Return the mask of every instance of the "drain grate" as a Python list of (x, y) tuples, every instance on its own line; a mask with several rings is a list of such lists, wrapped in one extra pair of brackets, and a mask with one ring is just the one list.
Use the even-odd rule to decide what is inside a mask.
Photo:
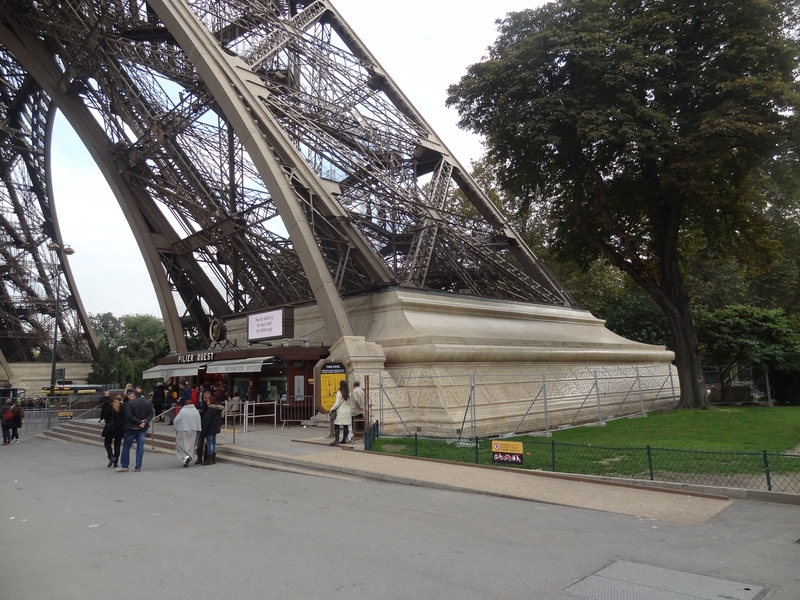
[(567, 594), (592, 600), (758, 600), (765, 596), (769, 589), (761, 586), (626, 561), (616, 561), (561, 591)]

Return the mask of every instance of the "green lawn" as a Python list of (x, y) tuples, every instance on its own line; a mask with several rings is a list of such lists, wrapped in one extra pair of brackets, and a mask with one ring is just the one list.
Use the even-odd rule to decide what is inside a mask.
[[(764, 450), (774, 475), (786, 477), (783, 490), (800, 493), (800, 458), (776, 456), (800, 445), (800, 407), (727, 407), (704, 411), (680, 411), (650, 413), (648, 417), (611, 421), (604, 426), (586, 427), (554, 431), (552, 438), (521, 436), (514, 438), (524, 443), (523, 468), (598, 475), (693, 482), (720, 485), (723, 480), (734, 487), (764, 488)], [(405, 437), (386, 436), (378, 439), (372, 450), (376, 451), (469, 463), (492, 464), (491, 440), (447, 439), (430, 436)]]
[(787, 452), (800, 445), (800, 407), (726, 407), (700, 411), (650, 412), (646, 418), (612, 420), (603, 426), (577, 428), (553, 431), (553, 438), (558, 442), (607, 446), (646, 446), (666, 448), (718, 451), (734, 450), (749, 451)]

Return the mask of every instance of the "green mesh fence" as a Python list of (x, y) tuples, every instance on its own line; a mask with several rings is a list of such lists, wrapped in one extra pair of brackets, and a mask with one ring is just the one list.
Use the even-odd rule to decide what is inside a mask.
[(581, 444), (558, 443), (551, 439), (509, 438), (502, 440), (523, 442), (522, 465), (494, 463), (490, 439), (420, 435), (408, 436), (380, 434), (376, 423), (365, 450), (458, 462), (567, 473), (694, 484), (701, 485), (794, 493), (800, 493), (800, 455), (762, 452), (718, 452), (670, 449), (653, 447), (605, 447)]

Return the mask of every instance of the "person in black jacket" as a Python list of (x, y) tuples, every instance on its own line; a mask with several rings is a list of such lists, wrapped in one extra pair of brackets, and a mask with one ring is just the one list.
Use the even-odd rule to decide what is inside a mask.
[[(121, 442), (124, 435), (125, 427), (125, 413), (121, 395), (117, 395), (112, 401), (107, 402), (103, 400), (100, 417), (106, 424), (104, 428), (104, 444), (109, 461), (108, 468), (117, 466), (120, 453)], [(112, 441), (114, 445), (112, 454)]]
[(125, 392), (129, 400), (125, 406), (125, 428), (123, 445), (121, 455), (121, 463), (116, 472), (127, 472), (130, 459), (130, 449), (135, 439), (137, 443), (135, 472), (141, 471), (144, 451), (146, 433), (150, 422), (154, 416), (152, 404), (143, 395), (136, 396), (135, 390), (130, 389)]
[[(211, 392), (207, 391), (203, 391), (196, 405), (196, 409), (197, 409), (202, 421), (203, 416), (211, 403)], [(204, 462), (204, 457), (205, 435), (201, 430), (197, 436), (197, 458), (194, 465), (202, 465)]]
[(206, 445), (206, 458), (202, 465), (210, 465), (216, 463), (216, 458), (217, 449), (216, 436), (221, 430), (223, 405), (214, 403), (212, 399), (202, 418), (202, 435), (204, 436)]
[(11, 426), (11, 442), (12, 444), (20, 442), (18, 430), (22, 425), (22, 421), (24, 417), (24, 411), (18, 402), (15, 401), (12, 406), (12, 414), (13, 416)]
[(13, 420), (12, 405), (12, 400), (9, 398), (4, 401), (2, 408), (0, 411), (0, 416), (2, 419), (2, 423), (3, 445), (7, 445), (11, 443), (11, 429)]
[[(160, 380), (153, 390), (152, 395), (152, 402), (155, 415), (160, 415), (163, 411), (166, 398), (166, 391), (163, 382)], [(159, 416), (158, 421), (163, 422), (163, 416)]]

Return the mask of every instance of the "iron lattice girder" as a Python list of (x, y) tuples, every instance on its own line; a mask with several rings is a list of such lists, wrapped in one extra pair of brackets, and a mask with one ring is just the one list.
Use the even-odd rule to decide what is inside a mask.
[[(46, 245), (52, 240), (61, 241), (57, 220), (51, 198), (48, 173), (48, 137), (52, 124), (51, 101), (44, 92), (7, 52), (0, 50), (0, 63), (3, 74), (0, 85), (0, 153), (2, 160), (0, 167), (0, 330), (0, 351), (8, 361), (33, 361), (38, 355), (52, 353), (53, 333), (55, 326), (59, 331), (59, 355), (65, 360), (88, 360), (97, 344), (65, 257), (55, 258)], [(57, 326), (54, 321), (56, 293), (58, 287), (66, 291), (66, 301), (61, 300)]]
[[(2, 0), (3, 36), (31, 57), (49, 57), (47, 74), (30, 62), (24, 66), (46, 78), (58, 105), (72, 102), (70, 115), (89, 110), (96, 124), (93, 146), (96, 160), (112, 164), (122, 184), (115, 186), (135, 231), (157, 254), (142, 249), (150, 268), (194, 307), (194, 318), (311, 300), (341, 306), (341, 297), (393, 284), (452, 292), (569, 305), (572, 301), (484, 195), (329, 2), (155, 0), (150, 3), (89, 0), (78, 5), (47, 0)], [(158, 291), (163, 310), (170, 311), (163, 286)], [(449, 196), (458, 188), (466, 199), (455, 203)], [(86, 116), (72, 125), (86, 129)], [(341, 311), (330, 319), (347, 322)]]

